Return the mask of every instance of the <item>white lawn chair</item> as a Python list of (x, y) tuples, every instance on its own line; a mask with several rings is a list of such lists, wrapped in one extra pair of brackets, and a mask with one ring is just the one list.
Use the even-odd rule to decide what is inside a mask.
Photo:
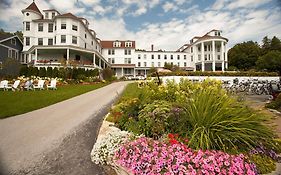
[(28, 90), (32, 90), (33, 88), (33, 81), (31, 80), (29, 80), (25, 82), (24, 89), (28, 91)]
[(19, 87), (18, 89), (20, 82), (20, 80), (16, 80), (12, 86), (9, 86), (9, 84), (6, 88), (7, 90), (11, 90), (10, 89), (14, 91), (15, 90), (19, 90)]
[(51, 80), (51, 81), (50, 85), (47, 85), (47, 90), (50, 89), (56, 90), (57, 89), (56, 86), (56, 79), (55, 79)]
[(33, 86), (34, 90), (39, 89), (40, 90), (44, 90), (44, 86), (45, 80), (39, 80), (37, 85), (35, 85)]
[(0, 82), (0, 89), (3, 89), (5, 91), (8, 85), (8, 81), (6, 80), (4, 80)]

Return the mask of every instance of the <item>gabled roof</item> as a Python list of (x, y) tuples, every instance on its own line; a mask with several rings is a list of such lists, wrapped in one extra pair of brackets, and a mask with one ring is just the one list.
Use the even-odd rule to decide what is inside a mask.
[(22, 11), (28, 10), (36, 12), (40, 14), (41, 16), (42, 14), (39, 9), (35, 3), (34, 1), (32, 4), (31, 4), (25, 9)]
[(0, 33), (0, 43), (11, 39), (14, 38), (18, 38), (18, 39), (21, 43), (22, 44), (23, 44), (22, 40), (17, 36), (19, 35), (7, 33)]
[(57, 18), (62, 17), (71, 18), (79, 20), (79, 18), (71, 13), (66, 13), (64, 14), (63, 14), (56, 16)]
[(0, 41), (4, 40), (13, 36), (15, 35), (8, 33), (0, 33)]

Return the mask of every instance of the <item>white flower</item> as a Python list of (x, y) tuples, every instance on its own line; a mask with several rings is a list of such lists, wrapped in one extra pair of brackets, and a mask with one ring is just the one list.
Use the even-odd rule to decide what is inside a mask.
[(94, 163), (99, 164), (110, 164), (112, 161), (112, 159), (116, 150), (121, 146), (121, 144), (125, 143), (131, 134), (129, 132), (123, 131), (117, 128), (114, 128), (114, 132), (111, 132), (99, 139), (97, 141), (95, 144), (91, 153), (91, 158)]

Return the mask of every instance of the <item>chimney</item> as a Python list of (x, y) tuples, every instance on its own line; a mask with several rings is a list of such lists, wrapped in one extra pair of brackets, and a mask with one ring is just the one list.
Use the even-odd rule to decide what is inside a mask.
[(154, 45), (152, 43), (151, 47), (151, 51), (154, 51)]

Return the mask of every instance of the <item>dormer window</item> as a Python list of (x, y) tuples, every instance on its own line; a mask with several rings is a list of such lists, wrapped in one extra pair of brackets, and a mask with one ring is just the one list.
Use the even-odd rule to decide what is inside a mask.
[(56, 17), (55, 16), (55, 12), (52, 12), (52, 18)]
[(49, 13), (47, 11), (45, 14), (45, 19), (49, 19)]
[(125, 47), (132, 47), (132, 42), (125, 42)]
[(121, 42), (117, 41), (113, 43), (113, 47), (121, 47)]

